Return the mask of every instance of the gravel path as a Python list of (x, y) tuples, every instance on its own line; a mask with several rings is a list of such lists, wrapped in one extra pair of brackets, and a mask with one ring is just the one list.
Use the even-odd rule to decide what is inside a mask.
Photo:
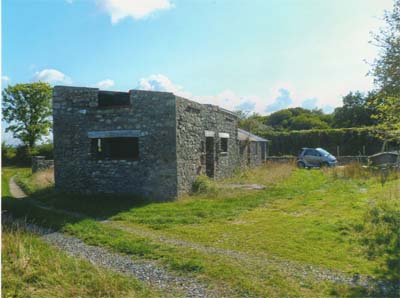
[(11, 177), (9, 181), (9, 188), (11, 195), (15, 198), (19, 199), (26, 198), (27, 196), (21, 188), (16, 184), (15, 179), (14, 177)]
[[(130, 257), (110, 252), (106, 249), (100, 247), (88, 245), (79, 239), (74, 237), (70, 236), (31, 224), (8, 217), (3, 215), (3, 221), (11, 221), (31, 232), (40, 235), (43, 240), (55, 246), (70, 255), (75, 256), (90, 261), (92, 264), (100, 266), (122, 274), (134, 277), (148, 284), (152, 287), (160, 289), (165, 297), (188, 297), (192, 298), (207, 297), (220, 297), (205, 285), (193, 278), (175, 275), (159, 267), (151, 261), (133, 261)], [(12, 177), (9, 182), (10, 188), (10, 193), (17, 198), (26, 198), (27, 196), (15, 182)], [(42, 205), (38, 207), (44, 208)]]

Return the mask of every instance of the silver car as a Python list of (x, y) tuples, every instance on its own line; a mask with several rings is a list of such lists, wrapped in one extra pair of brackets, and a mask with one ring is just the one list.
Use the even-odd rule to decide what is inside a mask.
[(327, 167), (336, 166), (338, 162), (336, 158), (331, 154), (327, 151), (321, 148), (302, 148), (302, 150), (300, 154), (297, 159), (297, 164), (299, 168), (323, 167)]

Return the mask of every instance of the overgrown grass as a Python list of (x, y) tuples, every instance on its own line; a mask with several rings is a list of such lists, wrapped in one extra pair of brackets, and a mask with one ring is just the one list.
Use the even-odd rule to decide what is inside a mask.
[[(372, 202), (385, 197), (399, 184), (396, 175), (392, 174), (385, 184), (381, 183), (380, 176), (354, 165), (343, 168), (316, 170), (298, 170), (289, 165), (273, 165), (244, 172), (222, 182), (223, 186), (216, 192), (204, 191), (173, 202), (151, 203), (131, 197), (105, 198), (101, 196), (73, 196), (48, 192), (44, 195), (39, 190), (32, 194), (49, 205), (85, 213), (95, 218), (100, 214), (121, 225), (154, 233), (160, 236), (184, 240), (206, 246), (237, 251), (266, 258), (275, 258), (319, 266), (355, 274), (364, 274), (389, 279), (389, 275), (381, 274), (388, 265), (386, 256), (376, 254), (371, 259), (363, 243), (367, 222), (366, 217)], [(245, 262), (225, 256), (210, 254), (187, 248), (171, 245), (89, 219), (83, 221), (51, 213), (41, 215), (37, 210), (30, 213), (33, 219), (46, 218), (47, 224), (56, 224), (66, 232), (75, 235), (90, 244), (104, 246), (112, 250), (143, 258), (155, 260), (175, 271), (186, 274), (193, 274), (219, 288), (234, 289), (228, 296), (273, 297), (310, 297), (339, 296), (359, 297), (366, 295), (362, 290), (312, 281), (301, 283), (291, 276), (287, 276), (272, 266), (267, 267), (250, 262)], [(227, 190), (226, 185), (257, 183), (267, 186), (265, 190), (259, 191)], [(27, 210), (28, 203), (20, 207), (20, 214)], [(22, 183), (31, 184), (29, 178)], [(393, 234), (389, 234), (388, 238), (393, 239)]]
[(33, 234), (26, 232), (22, 226), (7, 224), (2, 226), (2, 297), (92, 297), (154, 297), (159, 296), (156, 292), (146, 289), (142, 284), (135, 280), (97, 268), (87, 262), (69, 257), (45, 243)]
[(39, 192), (43, 192), (54, 187), (54, 169), (45, 169), (47, 170), (37, 172), (33, 174), (31, 173), (31, 169), (26, 168), (24, 171), (18, 171), (16, 178), (16, 182), (22, 187), (25, 192), (29, 194), (33, 194)]

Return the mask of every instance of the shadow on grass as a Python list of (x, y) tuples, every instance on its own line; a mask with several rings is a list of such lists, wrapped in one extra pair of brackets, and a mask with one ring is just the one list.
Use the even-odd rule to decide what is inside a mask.
[(330, 291), (329, 295), (333, 297), (361, 298), (393, 298), (400, 297), (400, 287), (398, 283), (386, 282), (377, 282), (370, 287), (366, 288), (358, 286), (348, 288), (344, 291), (338, 290), (337, 289)]
[(77, 223), (87, 219), (96, 220), (105, 220), (121, 212), (144, 206), (152, 202), (148, 199), (141, 197), (129, 195), (111, 195), (106, 194), (96, 195), (87, 195), (68, 193), (60, 193), (55, 191), (53, 187), (42, 189), (30, 194), (28, 198), (18, 199), (8, 196), (2, 197), (2, 212), (10, 215), (16, 218), (22, 218), (32, 223), (55, 230), (61, 230), (65, 225)]
[(30, 194), (30, 197), (45, 204), (50, 207), (57, 209), (80, 213), (92, 218), (100, 219), (104, 220), (124, 211), (127, 211), (133, 208), (141, 207), (154, 202), (147, 198), (132, 195), (116, 194), (99, 194), (87, 195), (75, 193), (68, 193), (56, 192), (53, 187), (47, 187), (49, 188), (42, 189)]

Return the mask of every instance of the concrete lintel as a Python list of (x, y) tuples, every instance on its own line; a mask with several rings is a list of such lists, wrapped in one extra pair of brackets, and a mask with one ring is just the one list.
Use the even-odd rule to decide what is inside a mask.
[(111, 130), (109, 131), (89, 131), (88, 133), (88, 137), (91, 138), (106, 138), (125, 137), (139, 137), (143, 135), (141, 131), (139, 130)]
[(230, 138), (229, 133), (219, 133), (219, 138), (229, 138), (229, 136)]
[(215, 136), (215, 132), (213, 131), (211, 131), (205, 130), (205, 136), (208, 137), (214, 137)]

